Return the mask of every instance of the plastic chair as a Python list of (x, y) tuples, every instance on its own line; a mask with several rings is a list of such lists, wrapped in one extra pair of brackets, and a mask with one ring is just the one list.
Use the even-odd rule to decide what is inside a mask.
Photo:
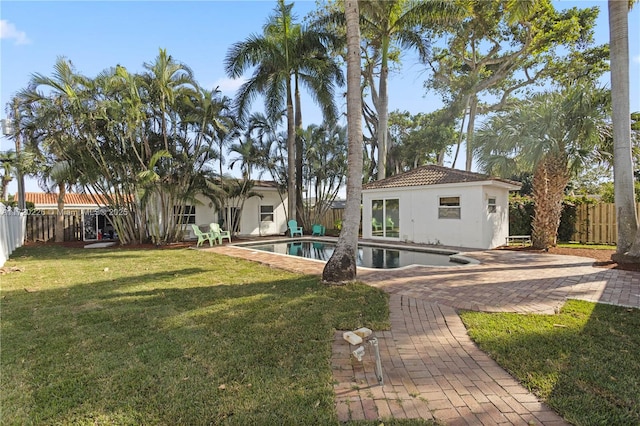
[(288, 221), (288, 226), (290, 233), (290, 237), (294, 237), (294, 235), (298, 234), (303, 237), (303, 229), (302, 227), (298, 227), (297, 222), (297, 221), (292, 219)]
[(324, 236), (326, 228), (322, 225), (318, 224), (314, 224), (313, 226), (312, 224), (312, 236)]
[(197, 247), (198, 247), (204, 243), (204, 241), (208, 239), (209, 241), (210, 246), (213, 246), (213, 242), (215, 238), (213, 233), (211, 232), (202, 232), (198, 226), (194, 224), (191, 224), (194, 233), (197, 237), (198, 238)]
[(214, 238), (218, 240), (219, 244), (222, 244), (223, 238), (227, 238), (230, 243), (231, 241), (231, 236), (230, 231), (226, 231), (222, 230), (221, 229), (218, 223), (211, 223), (210, 225), (210, 229), (212, 234)]

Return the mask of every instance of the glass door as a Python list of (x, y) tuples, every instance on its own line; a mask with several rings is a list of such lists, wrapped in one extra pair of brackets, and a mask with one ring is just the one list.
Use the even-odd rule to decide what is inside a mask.
[(400, 225), (399, 214), (399, 199), (387, 199), (383, 200), (372, 200), (372, 218), (371, 229), (373, 237), (394, 238), (398, 238)]

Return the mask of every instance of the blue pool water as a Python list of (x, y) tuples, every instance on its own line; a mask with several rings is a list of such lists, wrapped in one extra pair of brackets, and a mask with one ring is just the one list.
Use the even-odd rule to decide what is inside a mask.
[[(422, 251), (375, 246), (360, 244), (358, 248), (357, 266), (382, 269), (388, 269), (414, 265), (443, 266), (459, 266), (461, 262), (450, 261), (450, 255), (438, 253)], [(335, 244), (330, 242), (303, 240), (299, 241), (287, 241), (246, 245), (246, 247), (256, 250), (326, 261), (330, 258), (335, 248)]]

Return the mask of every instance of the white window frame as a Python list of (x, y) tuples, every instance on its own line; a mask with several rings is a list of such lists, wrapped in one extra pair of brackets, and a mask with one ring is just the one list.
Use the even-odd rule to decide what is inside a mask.
[(487, 210), (489, 214), (498, 212), (497, 211), (497, 197), (493, 196), (489, 196), (487, 200)]
[[(272, 205), (260, 205), (259, 209), (261, 210), (259, 212), (260, 216), (260, 222), (275, 222), (275, 207)], [(267, 212), (263, 211), (263, 208), (269, 208), (272, 210)], [(270, 217), (270, 219), (265, 219), (265, 217)]]
[[(175, 223), (179, 223), (183, 225), (196, 224), (196, 205), (184, 205), (182, 206), (174, 206), (174, 217)], [(182, 213), (179, 212), (182, 211)]]
[[(438, 196), (438, 219), (461, 219), (461, 196)], [(453, 204), (455, 198), (457, 201), (457, 205)]]

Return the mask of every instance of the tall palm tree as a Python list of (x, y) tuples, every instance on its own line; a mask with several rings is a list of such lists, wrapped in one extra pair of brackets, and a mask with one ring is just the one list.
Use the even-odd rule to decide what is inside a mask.
[(295, 219), (297, 203), (296, 178), (297, 163), (296, 153), (298, 149), (296, 142), (296, 116), (301, 128), (301, 111), (299, 99), (299, 87), (304, 86), (311, 91), (313, 97), (322, 106), (325, 113), (333, 113), (333, 82), (339, 74), (338, 66), (330, 66), (330, 56), (326, 54), (325, 41), (318, 32), (303, 29), (301, 25), (295, 23), (292, 11), (293, 4), (285, 4), (284, 0), (279, 0), (274, 12), (266, 24), (262, 35), (251, 35), (245, 41), (236, 43), (231, 47), (225, 59), (226, 74), (234, 78), (240, 77), (250, 68), (255, 68), (252, 77), (241, 86), (236, 97), (236, 102), (240, 116), (246, 118), (253, 99), (259, 94), (264, 95), (266, 114), (274, 120), (285, 107), (287, 122), (287, 163), (289, 200), (288, 205), (288, 216)]
[[(629, 54), (628, 31), (628, 12), (635, 0), (628, 1), (608, 0), (610, 42), (611, 84), (613, 115), (612, 114), (614, 150), (614, 183), (615, 201), (617, 213), (617, 243), (616, 254), (621, 255), (629, 251), (630, 256), (640, 258), (640, 235), (637, 231), (638, 227), (635, 204), (633, 166), (631, 150), (631, 133), (629, 87)], [(623, 256), (617, 260), (625, 260)]]
[(159, 53), (153, 63), (145, 63), (144, 67), (147, 71), (145, 79), (151, 98), (157, 101), (158, 113), (160, 121), (161, 133), (165, 151), (169, 151), (167, 116), (171, 107), (179, 96), (183, 94), (185, 90), (192, 89), (194, 85), (193, 72), (187, 65), (177, 62), (169, 55), (165, 49), (160, 49)]
[(534, 248), (544, 249), (555, 246), (565, 188), (572, 174), (594, 159), (598, 147), (604, 143), (609, 134), (607, 125), (609, 98), (607, 91), (582, 84), (558, 93), (538, 94), (506, 113), (492, 117), (478, 133), (481, 149), (478, 153), (479, 164), (487, 173), (510, 176), (522, 171), (533, 171), (533, 193), (535, 213), (532, 224), (533, 228), (532, 239)]
[(22, 109), (31, 113), (22, 130), (32, 135), (28, 141), (32, 151), (44, 164), (44, 172), (40, 177), (41, 185), (49, 190), (48, 182), (53, 178), (58, 191), (58, 213), (55, 225), (55, 242), (64, 242), (64, 217), (61, 213), (64, 208), (64, 200), (67, 187), (75, 184), (79, 178), (80, 170), (73, 165), (74, 152), (80, 149), (82, 137), (82, 117), (85, 112), (86, 90), (90, 84), (87, 78), (75, 72), (72, 62), (60, 56), (54, 65), (54, 71), (50, 77), (39, 73), (32, 75), (28, 88), (20, 92), (16, 98)]
[(334, 48), (340, 43), (338, 37), (334, 36), (332, 32), (323, 31), (316, 27), (307, 27), (301, 26), (299, 35), (294, 39), (293, 56), (295, 58), (293, 78), (294, 82), (294, 102), (296, 137), (296, 183), (297, 219), (302, 227), (308, 226), (305, 215), (299, 213), (304, 209), (302, 204), (303, 176), (303, 146), (302, 135), (303, 131), (301, 100), (300, 90), (301, 86), (307, 88), (321, 108), (326, 122), (332, 122), (336, 120), (337, 110), (335, 103), (335, 85), (344, 86), (344, 80), (342, 69), (334, 58), (329, 55), (327, 46)]
[(360, 90), (361, 64), (360, 45), (359, 6), (357, 0), (345, 0), (345, 14), (347, 37), (347, 111), (348, 157), (347, 200), (343, 225), (335, 250), (323, 270), (322, 278), (325, 283), (339, 283), (355, 280), (357, 271), (356, 258), (360, 217), (360, 209), (362, 185), (362, 164), (363, 160), (362, 143), (362, 100)]
[[(424, 58), (428, 47), (423, 35), (425, 28), (454, 21), (464, 16), (465, 10), (454, 2), (437, 0), (414, 1), (404, 0), (390, 0), (386, 1), (360, 1), (360, 16), (362, 28), (362, 36), (369, 41), (372, 51), (370, 56), (373, 62), (380, 63), (377, 67), (372, 63), (366, 67), (364, 75), (371, 93), (373, 102), (378, 115), (377, 135), (378, 143), (378, 179), (384, 179), (386, 175), (386, 158), (388, 150), (388, 86), (389, 64), (394, 44), (404, 49), (416, 49)], [(374, 67), (378, 69), (378, 83), (376, 88)]]

